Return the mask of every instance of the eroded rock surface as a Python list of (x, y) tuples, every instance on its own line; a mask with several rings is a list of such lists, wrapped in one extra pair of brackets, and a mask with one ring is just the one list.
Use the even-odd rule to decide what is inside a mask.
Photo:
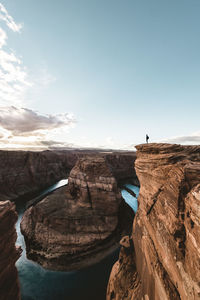
[(19, 284), (17, 270), (15, 266), (15, 262), (17, 261), (20, 256), (21, 250), (20, 248), (16, 248), (15, 243), (17, 238), (17, 234), (15, 228), (15, 224), (17, 220), (17, 214), (15, 210), (15, 205), (9, 201), (0, 202), (0, 300), (19, 300), (20, 298)]
[(78, 159), (85, 156), (90, 155), (91, 157), (97, 155), (104, 157), (108, 162), (117, 181), (120, 182), (128, 179), (135, 182), (137, 179), (133, 166), (135, 159), (135, 152), (109, 152), (111, 153), (103, 152), (99, 152), (94, 150), (86, 151), (82, 150), (44, 151), (39, 152), (23, 151), (4, 151), (0, 150), (0, 187), (1, 185), (0, 196), (1, 201), (9, 199), (10, 200), (21, 199), (24, 195), (27, 198), (35, 197), (41, 191), (60, 180), (66, 178)]
[[(132, 239), (128, 236), (124, 236), (120, 242), (121, 248), (118, 261), (113, 266), (108, 285), (107, 292), (107, 299), (114, 299), (120, 300), (122, 299), (127, 300), (131, 299), (136, 300), (142, 299), (140, 297), (141, 282), (138, 275), (136, 268), (134, 248)], [(132, 297), (134, 292), (134, 298)]]
[(0, 151), (0, 163), (1, 167), (0, 176), (0, 183), (1, 187), (0, 192), (0, 196), (1, 200), (15, 200), (15, 199), (25, 195), (33, 195), (42, 190), (53, 184), (61, 179), (65, 178), (71, 169), (74, 165), (77, 159), (76, 154), (70, 153), (66, 154), (60, 153), (61, 154), (51, 151), (36, 152), (20, 151)]
[[(139, 208), (134, 219), (132, 238), (134, 246), (132, 263), (135, 264), (135, 269), (129, 271), (118, 276), (116, 280), (112, 270), (107, 296), (107, 300), (114, 299), (142, 299), (177, 300), (175, 299), (193, 300), (200, 299), (200, 146), (186, 146), (162, 144), (137, 145), (136, 172), (140, 182)], [(128, 289), (127, 285), (119, 284), (132, 276), (132, 285), (137, 284), (138, 278), (141, 283), (140, 288), (134, 289), (127, 296), (123, 296)], [(122, 261), (121, 269), (126, 268)], [(110, 289), (111, 283), (114, 288)]]
[(116, 248), (121, 237), (125, 233), (130, 232), (132, 226), (133, 214), (132, 210), (123, 200), (117, 186), (117, 182), (112, 172), (112, 168), (108, 165), (104, 157), (89, 157), (78, 160), (75, 166), (70, 173), (68, 186), (61, 188), (38, 203), (27, 210), (24, 215), (21, 224), (21, 229), (25, 238), (27, 254), (28, 258), (36, 261), (46, 268), (57, 270), (69, 270), (81, 268), (96, 262), (112, 251)]

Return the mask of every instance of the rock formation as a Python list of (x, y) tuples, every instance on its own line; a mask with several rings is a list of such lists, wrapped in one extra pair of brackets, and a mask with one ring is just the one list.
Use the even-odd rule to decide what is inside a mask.
[(87, 157), (79, 159), (70, 173), (68, 185), (58, 190), (27, 210), (22, 218), (21, 227), (22, 232), (25, 238), (26, 245), (27, 257), (37, 262), (46, 268), (57, 270), (70, 270), (79, 269), (98, 261), (116, 248), (122, 235), (131, 231), (133, 217), (133, 213), (131, 209), (123, 200), (117, 186), (117, 182), (105, 158), (100, 156), (96, 157)]
[(113, 174), (117, 181), (118, 185), (122, 185), (124, 183), (131, 183), (137, 186), (139, 186), (139, 182), (137, 178), (134, 166), (135, 161), (136, 157), (136, 153), (134, 152), (120, 152), (116, 153), (115, 152), (111, 153), (108, 153), (104, 154), (107, 163), (111, 169)]
[(120, 153), (112, 152), (108, 153), (104, 152), (77, 150), (55, 151), (30, 152), (28, 151), (0, 151), (0, 162), (1, 166), (0, 179), (0, 200), (15, 200), (24, 196), (29, 199), (38, 195), (38, 193), (51, 185), (64, 178), (66, 178), (78, 159), (87, 155), (94, 156), (97, 154), (104, 157), (110, 164), (114, 175), (119, 182), (126, 179), (134, 180), (136, 177), (133, 166), (135, 159), (135, 152), (118, 152)]
[(15, 263), (20, 256), (21, 249), (15, 247), (15, 243), (17, 238), (17, 234), (15, 228), (15, 224), (17, 220), (17, 214), (15, 210), (15, 205), (9, 201), (0, 202), (0, 300), (19, 300), (20, 298), (19, 284), (17, 270), (15, 266)]
[(119, 260), (114, 266), (111, 274), (107, 292), (107, 300), (116, 299), (122, 300), (127, 299), (174, 300), (179, 299), (186, 300), (193, 300), (200, 299), (200, 146), (185, 146), (165, 144), (150, 144), (137, 146), (136, 172), (140, 182), (139, 208), (134, 219), (132, 237), (133, 247), (127, 244), (122, 246)]
[(0, 180), (1, 189), (0, 190), (0, 194), (1, 200), (14, 200), (25, 195), (29, 196), (36, 195), (40, 191), (44, 189), (53, 184), (61, 179), (65, 178), (71, 169), (74, 165), (77, 159), (77, 154), (69, 153), (66, 154), (49, 151), (38, 152), (18, 151), (0, 151), (0, 161), (1, 165)]

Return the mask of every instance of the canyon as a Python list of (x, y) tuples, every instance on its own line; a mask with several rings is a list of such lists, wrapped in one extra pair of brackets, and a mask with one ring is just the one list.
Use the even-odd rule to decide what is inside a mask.
[(38, 203), (32, 205), (25, 213), (22, 219), (21, 226), (21, 230), (25, 238), (27, 255), (28, 258), (37, 262), (46, 268), (54, 270), (74, 270), (82, 268), (95, 263), (102, 259), (107, 255), (117, 249), (119, 241), (122, 236), (131, 232), (131, 227), (134, 214), (131, 209), (122, 198), (115, 178), (112, 169), (105, 158), (100, 156), (87, 156), (79, 159), (74, 167), (71, 171), (68, 178), (68, 185), (59, 189)]
[[(41, 194), (42, 191), (60, 180), (69, 176), (69, 173), (79, 159), (89, 155), (91, 157), (98, 156), (105, 160), (114, 176), (115, 187), (124, 181), (132, 182), (137, 180), (133, 166), (136, 157), (134, 152), (109, 152), (93, 150), (80, 150), (46, 151), (39, 152), (27, 151), (8, 151), (0, 150), (0, 163), (1, 165), (0, 180), (1, 187), (0, 192), (0, 221), (1, 241), (0, 262), (1, 266), (0, 273), (0, 289), (1, 287), (0, 299), (20, 299), (19, 283), (17, 271), (15, 264), (21, 253), (20, 247), (15, 247), (16, 237), (15, 223), (17, 219), (14, 202), (17, 204), (25, 203), (31, 199)], [(120, 212), (116, 218), (119, 218), (121, 224), (125, 223), (122, 218), (124, 210), (131, 212), (125, 203), (119, 205), (121, 208)], [(104, 226), (105, 219), (110, 217), (99, 216), (100, 223)], [(120, 233), (116, 229), (116, 235)], [(92, 215), (90, 212), (90, 218), (92, 219)], [(102, 245), (102, 252), (104, 247)], [(113, 234), (113, 240), (115, 239)], [(131, 216), (132, 219), (132, 211)]]
[[(107, 300), (169, 300), (173, 299), (192, 300), (200, 299), (200, 209), (200, 146), (185, 146), (169, 144), (148, 144), (136, 146), (137, 156), (133, 153), (82, 151), (78, 150), (62, 151), (29, 152), (17, 151), (0, 151), (1, 173), (0, 180), (1, 184), (0, 195), (0, 249), (0, 279), (1, 299), (20, 299), (18, 276), (15, 264), (21, 253), (20, 248), (15, 246), (16, 237), (15, 224), (17, 217), (14, 204), (6, 199), (16, 201), (28, 195), (36, 195), (41, 190), (61, 179), (68, 177), (68, 186), (60, 188), (37, 203), (33, 201), (25, 213), (21, 225), (22, 231), (25, 237), (28, 257), (45, 267), (55, 270), (72, 270), (82, 268), (98, 261), (118, 247), (120, 238), (121, 248), (118, 261), (113, 266), (107, 288)], [(121, 197), (118, 188), (127, 182), (140, 186), (140, 191), (138, 199), (138, 209), (133, 221), (133, 213)], [(131, 192), (127, 186), (126, 190)]]
[(134, 168), (132, 167), (135, 160), (135, 152), (106, 152), (94, 150), (80, 150), (46, 151), (37, 152), (29, 151), (8, 151), (0, 150), (0, 164), (1, 168), (0, 177), (0, 201), (7, 200), (7, 199), (15, 201), (24, 197), (32, 197), (37, 196), (39, 192), (60, 180), (67, 177), (78, 159), (87, 155), (91, 156), (99, 155), (105, 158), (108, 162), (117, 181), (120, 182), (133, 178), (137, 181)]
[(115, 299), (118, 300), (135, 300), (139, 299), (148, 300), (169, 300), (173, 299), (192, 300), (200, 299), (200, 180), (200, 146), (187, 146), (164, 144), (137, 145), (137, 158), (135, 164), (136, 173), (140, 182), (139, 207), (133, 222), (133, 230), (131, 236), (125, 236), (121, 241), (121, 249), (118, 261), (114, 264), (109, 281), (107, 291), (107, 300)]

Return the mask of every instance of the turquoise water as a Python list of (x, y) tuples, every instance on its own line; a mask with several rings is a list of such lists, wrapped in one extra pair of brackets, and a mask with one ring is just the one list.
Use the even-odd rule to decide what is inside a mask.
[[(106, 296), (106, 289), (110, 273), (113, 265), (118, 258), (119, 250), (116, 251), (98, 263), (90, 267), (79, 271), (69, 272), (57, 272), (44, 269), (39, 265), (31, 261), (26, 258), (25, 242), (20, 230), (20, 224), (22, 216), (25, 210), (26, 202), (31, 199), (27, 199), (20, 203), (17, 204), (17, 209), (19, 217), (16, 225), (17, 235), (18, 233), (17, 243), (23, 250), (22, 255), (16, 264), (18, 270), (21, 290), (22, 300), (105, 300)], [(122, 190), (122, 195), (126, 202), (135, 210), (136, 206), (135, 201), (138, 201), (125, 190)], [(67, 178), (50, 187), (40, 194), (41, 197), (46, 195), (58, 188), (67, 184)], [(137, 195), (140, 189), (128, 184), (127, 187), (133, 190)]]
[(125, 184), (126, 187), (133, 191), (136, 195), (136, 197), (134, 197), (128, 192), (124, 189), (121, 190), (121, 192), (122, 196), (125, 201), (133, 210), (134, 210), (135, 214), (138, 208), (138, 203), (137, 198), (139, 194), (139, 187), (129, 184)]

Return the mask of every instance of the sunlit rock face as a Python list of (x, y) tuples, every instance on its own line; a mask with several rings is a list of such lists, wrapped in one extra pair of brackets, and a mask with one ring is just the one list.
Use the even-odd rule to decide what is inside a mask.
[[(111, 272), (109, 281), (107, 289), (107, 300), (116, 299), (126, 299), (141, 300), (140, 294), (141, 284), (136, 268), (134, 250), (133, 243), (132, 239), (128, 236), (124, 236), (120, 242), (121, 248), (118, 261), (114, 265)], [(132, 297), (134, 293), (134, 298)]]
[[(131, 255), (122, 251), (123, 260), (122, 261), (122, 268), (126, 268), (123, 264), (128, 258), (132, 260), (132, 267), (127, 272), (120, 275), (116, 265), (110, 277), (110, 284), (108, 290), (107, 299), (165, 299), (169, 300), (174, 299), (200, 299), (200, 293), (200, 208), (200, 146), (186, 146), (162, 144), (137, 145), (137, 157), (135, 165), (137, 175), (140, 182), (139, 208), (136, 214), (133, 225), (132, 241), (134, 246)], [(133, 287), (131, 294), (125, 295), (126, 286), (118, 282), (125, 282), (127, 278), (132, 278), (131, 287)]]
[(21, 250), (15, 246), (15, 243), (17, 238), (17, 234), (15, 228), (15, 224), (17, 220), (17, 214), (15, 210), (15, 205), (9, 201), (0, 202), (0, 300), (20, 300), (20, 294), (18, 277), (17, 270), (15, 266), (15, 262), (17, 261), (20, 256)]
[(68, 186), (59, 189), (34, 206), (30, 207), (24, 214), (21, 225), (22, 232), (25, 238), (27, 254), (28, 258), (36, 261), (46, 268), (57, 270), (68, 270), (79, 269), (98, 261), (116, 248), (121, 237), (125, 233), (130, 232), (132, 226), (133, 214), (132, 210), (123, 200), (117, 186), (117, 182), (110, 167), (107, 163), (104, 157), (88, 157), (79, 159), (70, 173), (69, 177)]

